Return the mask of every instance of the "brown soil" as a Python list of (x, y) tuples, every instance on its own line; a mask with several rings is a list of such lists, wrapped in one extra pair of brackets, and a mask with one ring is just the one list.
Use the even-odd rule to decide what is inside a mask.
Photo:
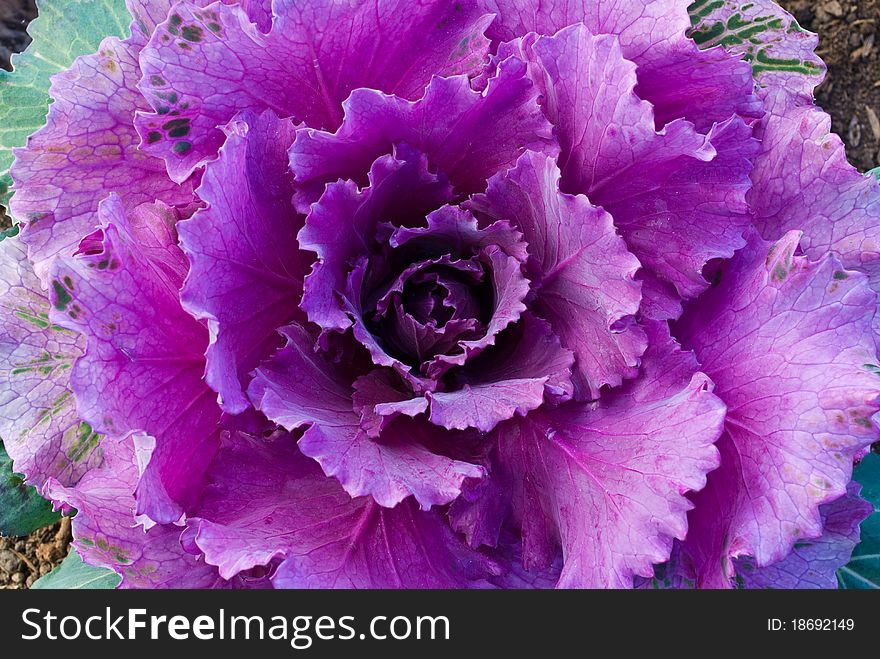
[(880, 33), (880, 0), (778, 0), (780, 4), (793, 13), (803, 27), (820, 35), (819, 54), (828, 66), (828, 77), (817, 91), (817, 102), (831, 114), (833, 130), (845, 140), (850, 163), (865, 171), (880, 165)]
[(14, 589), (30, 587), (36, 579), (48, 573), (62, 561), (67, 554), (71, 538), (70, 518), (63, 518), (59, 523), (39, 530), (26, 537), (0, 537), (0, 589)]
[(12, 53), (24, 50), (31, 40), (24, 29), (28, 22), (34, 18), (37, 12), (34, 0), (0, 0), (0, 67), (11, 71), (10, 58)]
[[(782, 5), (796, 16), (803, 27), (820, 34), (819, 53), (828, 65), (828, 78), (817, 91), (817, 101), (831, 114), (834, 131), (844, 139), (850, 161), (864, 171), (880, 165), (880, 38), (877, 33), (880, 28), (880, 0), (778, 0)], [(70, 521), (66, 519), (23, 538), (0, 538), (0, 588), (27, 588), (37, 578), (47, 573), (62, 561), (68, 550), (70, 539)], [(19, 52), (30, 42), (23, 29), (35, 13), (34, 0), (0, 0), (0, 67), (9, 69), (9, 57), (12, 52)]]

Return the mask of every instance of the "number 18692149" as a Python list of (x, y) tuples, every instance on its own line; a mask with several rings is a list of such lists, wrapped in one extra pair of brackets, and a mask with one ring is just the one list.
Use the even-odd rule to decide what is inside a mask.
[(767, 631), (853, 631), (855, 628), (855, 620), (851, 618), (793, 618), (785, 620), (777, 618), (769, 618), (767, 621)]

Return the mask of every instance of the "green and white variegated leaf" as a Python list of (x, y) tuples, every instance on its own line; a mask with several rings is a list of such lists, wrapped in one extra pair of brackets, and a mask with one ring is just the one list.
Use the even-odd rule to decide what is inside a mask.
[(772, 0), (696, 0), (688, 8), (693, 26), (690, 35), (701, 48), (705, 49), (720, 45), (751, 63), (759, 95), (771, 90), (784, 92), (792, 104), (812, 103), (813, 91), (822, 80), (826, 69), (824, 63), (814, 51), (818, 43), (817, 35), (802, 29), (794, 18)]
[(110, 569), (95, 567), (84, 563), (75, 550), (71, 549), (69, 554), (60, 565), (51, 572), (34, 582), (31, 589), (113, 589), (119, 584), (121, 577)]
[(12, 56), (13, 72), (0, 71), (0, 205), (8, 207), (11, 181), (9, 171), (13, 158), (12, 149), (24, 145), (28, 136), (43, 126), (48, 110), (50, 77), (67, 69), (78, 56), (95, 52), (103, 38), (113, 35), (127, 36), (131, 17), (126, 8), (125, 0), (38, 0), (39, 15), (27, 29), (34, 40), (24, 53)]
[(34, 488), (25, 484), (22, 477), (13, 471), (12, 462), (0, 443), (0, 535), (9, 536), (20, 536), (29, 534), (35, 530), (53, 523), (59, 519), (59, 514), (53, 510), (52, 505), (40, 496)]
[(841, 587), (851, 589), (880, 589), (880, 455), (870, 454), (858, 465), (854, 472), (854, 477), (862, 486), (861, 496), (874, 506), (874, 513), (863, 522), (860, 528), (861, 534), (861, 542), (854, 550), (849, 564), (838, 571), (838, 580)]
[(54, 478), (64, 485), (72, 486), (87, 470), (101, 463), (100, 437), (89, 425), (79, 420), (69, 382), (72, 365), (83, 352), (84, 339), (78, 334), (52, 324), (48, 319), (49, 303), (26, 257), (26, 249), (17, 237), (0, 240), (0, 433), (7, 452), (14, 461), (16, 472), (25, 474), (29, 483), (41, 488), (48, 478)]

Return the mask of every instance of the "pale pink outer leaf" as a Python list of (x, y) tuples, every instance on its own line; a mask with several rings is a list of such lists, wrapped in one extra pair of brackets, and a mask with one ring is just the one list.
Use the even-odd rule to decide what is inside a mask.
[(58, 255), (71, 255), (82, 237), (95, 228), (95, 214), (99, 204), (109, 193), (116, 192), (128, 208), (159, 199), (171, 204), (189, 204), (192, 200), (192, 185), (179, 185), (168, 179), (163, 162), (138, 150), (140, 139), (133, 126), (135, 112), (148, 106), (135, 87), (139, 74), (137, 61), (138, 47), (129, 42), (109, 37), (103, 41), (97, 53), (79, 58), (69, 70), (54, 77), (49, 93), (54, 100), (50, 107), (46, 125), (30, 137), (26, 147), (15, 150), (16, 159), (11, 169), (15, 192), (11, 205), (11, 213), (24, 224), (22, 239), (27, 245), (38, 276), (45, 283), (51, 260)]
[(748, 59), (753, 67), (756, 93), (775, 114), (784, 114), (788, 108), (799, 106), (812, 106), (814, 102), (814, 88), (824, 80), (826, 66), (815, 52), (819, 42), (818, 36), (801, 28), (794, 17), (773, 0), (723, 0), (695, 8), (695, 20), (691, 35), (705, 50), (721, 45), (733, 55)]
[(197, 497), (206, 468), (216, 451), (219, 414), (214, 392), (203, 382), (204, 354), (208, 339), (206, 329), (181, 308), (178, 296), (187, 266), (185, 257), (177, 246), (173, 230), (174, 215), (160, 204), (142, 206), (128, 213), (115, 195), (101, 204), (102, 240), (82, 254), (56, 260), (51, 275), (52, 321), (86, 336), (87, 350), (74, 367), (71, 381), (80, 415), (98, 431), (117, 438), (140, 429), (155, 437), (157, 447), (138, 488), (138, 510), (157, 522), (174, 522)]
[(8, 238), (0, 242), (0, 436), (7, 452), (13, 460), (16, 471), (25, 475), (28, 482), (41, 489), (48, 478), (53, 478), (65, 485), (73, 485), (89, 470), (101, 463), (100, 437), (86, 424), (80, 423), (69, 381), (72, 364), (82, 354), (85, 343), (82, 337), (49, 321), (49, 302), (27, 258), (25, 246), (16, 238)]
[[(157, 26), (167, 19), (171, 9), (178, 0), (126, 0), (126, 4), (133, 17), (132, 28), (132, 38), (142, 45), (146, 43), (152, 35)], [(268, 32), (271, 27), (272, 13), (272, 0), (223, 0), (227, 5), (239, 4), (262, 32)], [(206, 7), (212, 0), (192, 0), (192, 4), (199, 7)]]
[(182, 528), (178, 526), (154, 526), (148, 530), (136, 524), (134, 493), (138, 478), (133, 438), (128, 436), (123, 438), (107, 438), (104, 444), (105, 460), (101, 466), (88, 472), (75, 487), (65, 487), (52, 478), (47, 485), (47, 495), (57, 502), (73, 507), (78, 511), (72, 522), (74, 539), (73, 544), (80, 556), (89, 564), (114, 570), (123, 577), (118, 588), (210, 588), (222, 586), (222, 582), (215, 567), (207, 564), (199, 557), (186, 553), (180, 543)]
[(862, 175), (846, 159), (845, 147), (839, 137), (831, 132), (831, 118), (817, 107), (790, 108), (784, 115), (769, 115), (763, 128), (762, 153), (756, 160), (752, 177), (754, 184), (747, 198), (755, 214), (755, 223), (765, 240), (777, 240), (788, 230), (803, 230), (802, 248), (811, 259), (819, 259), (829, 251), (837, 253), (844, 266), (867, 273), (875, 290), (880, 289), (880, 188), (875, 178)]
[(684, 547), (696, 569), (699, 584), (723, 588), (732, 577), (731, 557), (751, 555), (761, 567), (782, 559), (798, 540), (818, 537), (823, 529), (818, 507), (843, 495), (850, 480), (854, 456), (878, 437), (873, 417), (880, 408), (880, 384), (868, 368), (876, 360), (871, 325), (877, 302), (863, 275), (844, 270), (837, 258), (828, 255), (816, 263), (795, 254), (800, 236), (793, 231), (773, 246), (752, 234), (748, 245), (721, 272), (720, 283), (689, 308), (677, 327), (684, 346), (693, 348), (704, 370), (716, 383), (716, 394), (729, 406), (724, 435), (719, 442), (723, 466), (710, 475), (708, 488), (694, 496), (695, 509), (689, 517), (691, 528)]

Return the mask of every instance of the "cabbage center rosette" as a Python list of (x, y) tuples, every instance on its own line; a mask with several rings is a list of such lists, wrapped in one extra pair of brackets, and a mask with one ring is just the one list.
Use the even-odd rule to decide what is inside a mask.
[(875, 339), (878, 188), (850, 167), (810, 94), (822, 75), (813, 39), (771, 1), (688, 4), (672, 0), (541, 2), (534, 0), (288, 0), (233, 2), (131, 0), (132, 37), (110, 40), (54, 80), (49, 120), (15, 156), (13, 212), (25, 223), (20, 239), (0, 243), (3, 356), (0, 431), (17, 468), (60, 505), (76, 507), (75, 545), (87, 562), (119, 571), (123, 587), (460, 587), (827, 586), (858, 540), (858, 525), (868, 512), (851, 480), (853, 464), (876, 438), (880, 394)]

